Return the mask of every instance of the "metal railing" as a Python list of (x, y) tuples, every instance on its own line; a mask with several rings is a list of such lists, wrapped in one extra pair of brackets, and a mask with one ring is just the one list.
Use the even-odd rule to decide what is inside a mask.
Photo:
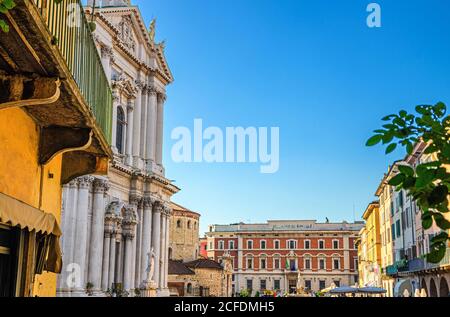
[(448, 266), (450, 265), (450, 248), (447, 248), (446, 251), (444, 258), (438, 263), (434, 264), (435, 263), (430, 263), (426, 262), (426, 268), (429, 269), (441, 267)]
[(52, 36), (52, 44), (56, 45), (66, 62), (67, 66), (73, 77), (84, 99), (91, 109), (95, 116), (97, 123), (103, 132), (109, 144), (111, 144), (112, 134), (112, 104), (113, 100), (112, 93), (109, 82), (102, 65), (101, 60), (92, 35), (91, 27), (86, 17), (80, 0), (63, 0), (59, 2), (55, 0), (32, 0), (37, 7)]

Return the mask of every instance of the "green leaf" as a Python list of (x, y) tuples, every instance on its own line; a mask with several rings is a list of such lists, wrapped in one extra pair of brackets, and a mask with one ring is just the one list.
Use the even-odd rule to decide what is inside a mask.
[(428, 198), (428, 201), (430, 205), (437, 205), (441, 203), (446, 199), (449, 192), (447, 186), (443, 185), (442, 185), (435, 187), (430, 194)]
[(0, 28), (3, 32), (8, 33), (9, 31), (9, 25), (2, 19), (0, 19)]
[(393, 139), (394, 136), (392, 132), (388, 132), (382, 136), (382, 143), (385, 144), (390, 143)]
[(444, 116), (446, 112), (446, 106), (443, 102), (439, 102), (434, 106), (434, 110), (437, 116), (440, 117), (440, 118)]
[(420, 106), (416, 106), (415, 111), (416, 109), (416, 112), (422, 115), (424, 115), (428, 114), (428, 111), (426, 110), (426, 106), (418, 105)]
[(441, 232), (441, 233), (435, 236), (431, 239), (433, 245), (434, 244), (438, 244), (443, 242), (445, 243), (448, 239), (449, 238), (447, 233), (445, 232)]
[(377, 134), (377, 135), (372, 136), (366, 143), (366, 146), (373, 146), (379, 143), (382, 139), (382, 135)]
[(414, 175), (414, 171), (412, 167), (405, 165), (398, 165), (398, 168), (400, 172), (408, 176), (412, 176)]
[(397, 148), (397, 144), (395, 143), (390, 144), (386, 149), (386, 152), (384, 153), (388, 154), (392, 152)]
[(413, 187), (414, 187), (416, 180), (416, 178), (411, 176), (408, 176), (403, 182), (403, 188), (405, 189), (409, 189)]
[(437, 226), (442, 229), (445, 230), (449, 230), (450, 228), (450, 222), (444, 218), (445, 217), (441, 214), (440, 213), (433, 215), (435, 216), (434, 218)]
[(425, 230), (430, 229), (433, 223), (433, 219), (429, 212), (424, 212), (422, 216), (422, 225)]
[(435, 171), (433, 170), (427, 170), (421, 174), (417, 179), (416, 184), (416, 188), (420, 189), (425, 187), (431, 183), (435, 178)]
[(406, 146), (407, 152), (410, 156), (413, 152), (414, 148), (412, 143), (408, 141), (407, 145)]
[(431, 252), (428, 254), (426, 258), (428, 262), (433, 263), (438, 263), (444, 258), (446, 251), (446, 244), (444, 243), (440, 243), (432, 248)]
[(405, 175), (401, 173), (398, 174), (389, 180), (389, 185), (393, 186), (397, 186), (401, 184), (405, 179)]

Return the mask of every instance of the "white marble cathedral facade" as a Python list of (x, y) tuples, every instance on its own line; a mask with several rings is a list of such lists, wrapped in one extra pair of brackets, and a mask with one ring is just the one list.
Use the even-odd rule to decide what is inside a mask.
[[(86, 296), (87, 292), (95, 296), (104, 296), (108, 290), (118, 286), (133, 296), (142, 286), (146, 279), (150, 251), (154, 251), (154, 268), (153, 281), (159, 296), (168, 296), (168, 278), (169, 218), (172, 212), (168, 204), (172, 195), (180, 190), (165, 178), (165, 172), (162, 162), (164, 105), (166, 98), (165, 87), (174, 80), (164, 57), (164, 43), (155, 44), (154, 40), (155, 24), (151, 24), (150, 31), (146, 28), (138, 8), (125, 0), (104, 0), (101, 8), (96, 8), (94, 12), (96, 27), (94, 34), (105, 70), (111, 81), (114, 97), (112, 150), (115, 155), (107, 177), (88, 176), (80, 177), (64, 187), (63, 198), (62, 227), (64, 234), (62, 241), (64, 267), (58, 281), (58, 296)], [(89, 2), (85, 12), (90, 19), (92, 12)]]

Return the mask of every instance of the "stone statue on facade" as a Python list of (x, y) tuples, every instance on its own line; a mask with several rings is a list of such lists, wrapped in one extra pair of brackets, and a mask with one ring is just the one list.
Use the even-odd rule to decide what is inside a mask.
[(154, 248), (152, 247), (150, 252), (147, 254), (148, 258), (148, 264), (146, 272), (147, 272), (147, 281), (149, 282), (153, 281), (154, 272), (155, 268), (155, 257)]
[(151, 248), (151, 250), (148, 254), (147, 252), (148, 262), (146, 271), (147, 275), (146, 280), (144, 280), (142, 285), (141, 288), (141, 296), (144, 297), (156, 297), (157, 295), (157, 286), (155, 282), (153, 280), (155, 268), (155, 253), (153, 248)]
[(156, 24), (156, 19), (153, 19), (150, 24), (149, 30), (149, 34), (150, 40), (153, 44), (155, 40)]

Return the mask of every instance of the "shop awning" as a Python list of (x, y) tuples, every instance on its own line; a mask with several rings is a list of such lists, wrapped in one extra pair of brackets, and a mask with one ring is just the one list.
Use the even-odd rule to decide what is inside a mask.
[(62, 268), (62, 254), (59, 243), (59, 237), (63, 235), (55, 217), (51, 214), (46, 213), (38, 209), (5, 194), (0, 193), (0, 222), (32, 232), (41, 233), (49, 236), (48, 251), (47, 257), (45, 265), (45, 270), (56, 273), (60, 273)]

